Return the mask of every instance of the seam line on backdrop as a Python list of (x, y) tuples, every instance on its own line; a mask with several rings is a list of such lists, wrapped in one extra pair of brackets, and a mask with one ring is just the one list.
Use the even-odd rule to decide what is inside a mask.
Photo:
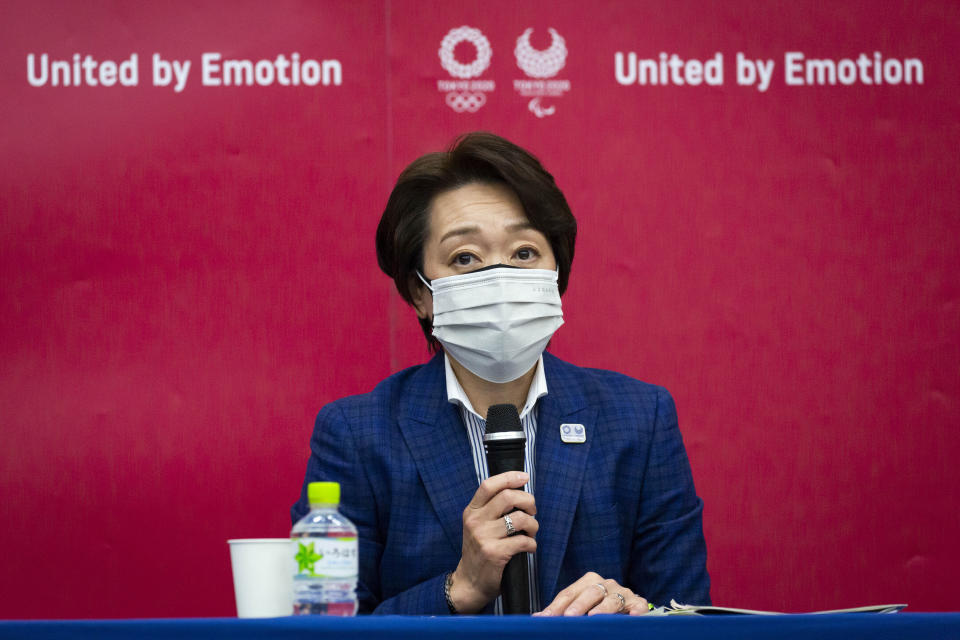
[[(386, 52), (385, 69), (386, 104), (386, 165), (385, 186), (388, 193), (391, 187), (391, 177), (393, 170), (393, 121), (392, 98), (392, 58), (391, 17), (392, 11), (391, 0), (385, 0), (384, 7), (385, 48)], [(388, 282), (386, 286), (386, 300), (388, 312), (388, 322), (389, 374), (394, 373), (398, 367), (398, 358), (396, 345), (397, 337), (396, 333), (398, 310), (393, 295), (393, 282)]]

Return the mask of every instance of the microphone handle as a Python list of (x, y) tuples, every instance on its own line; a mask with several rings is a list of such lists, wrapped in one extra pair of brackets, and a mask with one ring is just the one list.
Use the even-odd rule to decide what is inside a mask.
[(501, 590), (503, 614), (520, 614), (527, 615), (531, 614), (529, 592), (528, 553), (522, 552), (513, 556), (505, 566), (501, 581)]
[(485, 443), (487, 450), (487, 458), (489, 475), (492, 476), (509, 471), (524, 471), (524, 455), (525, 443), (522, 441), (503, 441), (499, 442), (489, 442)]
[[(501, 594), (504, 614), (530, 614), (529, 581), (527, 552), (522, 552), (513, 556), (508, 562), (503, 571), (501, 583)], [(487, 452), (488, 469), (491, 476), (508, 471), (524, 471), (524, 441), (519, 441), (487, 442), (488, 454)]]

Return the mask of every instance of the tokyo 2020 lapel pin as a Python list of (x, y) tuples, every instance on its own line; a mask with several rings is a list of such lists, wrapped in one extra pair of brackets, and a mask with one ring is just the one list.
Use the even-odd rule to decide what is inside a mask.
[(580, 424), (575, 424), (565, 423), (560, 426), (561, 441), (565, 443), (584, 443), (586, 440), (586, 435), (584, 425)]

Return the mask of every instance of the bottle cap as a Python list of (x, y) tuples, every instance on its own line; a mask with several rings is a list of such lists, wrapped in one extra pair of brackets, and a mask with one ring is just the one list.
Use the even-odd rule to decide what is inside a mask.
[(336, 482), (311, 482), (308, 486), (308, 500), (310, 504), (327, 504), (338, 505), (340, 501), (340, 485)]

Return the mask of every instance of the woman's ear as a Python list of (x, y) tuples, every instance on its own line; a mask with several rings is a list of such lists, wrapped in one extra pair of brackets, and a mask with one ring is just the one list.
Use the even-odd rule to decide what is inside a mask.
[(416, 275), (411, 276), (409, 291), (410, 289), (413, 305), (419, 318), (426, 319), (432, 318), (432, 293)]

